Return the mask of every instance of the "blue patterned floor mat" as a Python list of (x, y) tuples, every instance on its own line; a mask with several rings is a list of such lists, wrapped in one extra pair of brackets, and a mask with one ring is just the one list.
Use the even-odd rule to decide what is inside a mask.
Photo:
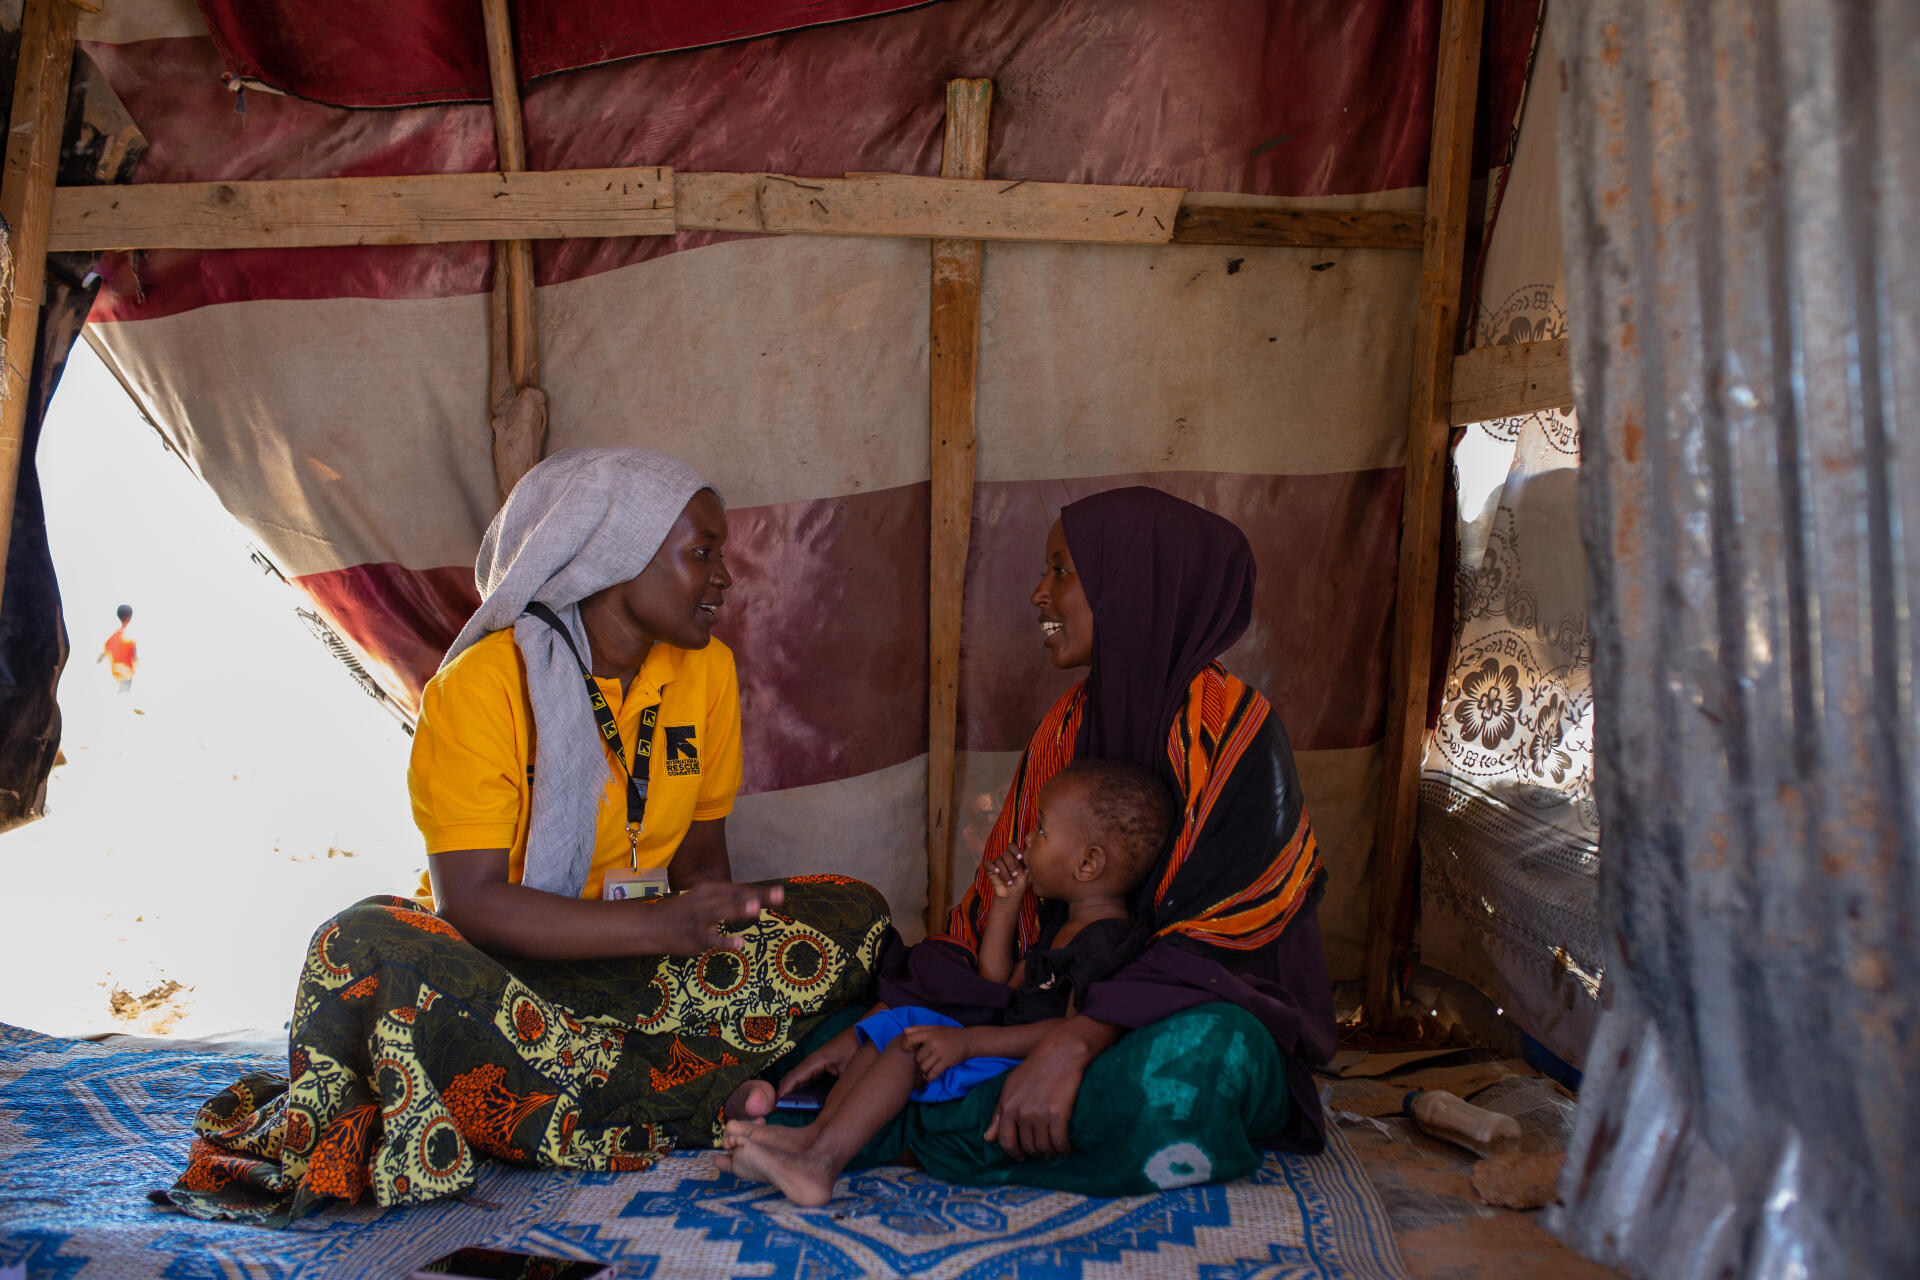
[(281, 1232), (195, 1221), (149, 1205), (145, 1193), (168, 1184), (181, 1168), (196, 1107), (246, 1069), (275, 1069), (279, 1064), (227, 1054), (109, 1047), (42, 1036), (0, 1024), (0, 1275), (24, 1265), (26, 1280), (226, 1280), (291, 1277), (385, 1280), (461, 1245), (485, 1244), (616, 1262), (623, 1280), (817, 1280), (877, 1276), (1114, 1280), (1146, 1276), (1200, 1280), (1406, 1280), (1383, 1208), (1344, 1137), (1334, 1131), (1326, 1154), (1310, 1158), (1274, 1155), (1249, 1179), (1117, 1200), (1019, 1188), (963, 1189), (905, 1168), (873, 1169), (841, 1181), (837, 1198), (821, 1209), (799, 1209), (765, 1187), (720, 1173), (707, 1154), (677, 1154), (643, 1174), (552, 1173), (488, 1165), (469, 1201), (390, 1211), (363, 1206), (330, 1209)]

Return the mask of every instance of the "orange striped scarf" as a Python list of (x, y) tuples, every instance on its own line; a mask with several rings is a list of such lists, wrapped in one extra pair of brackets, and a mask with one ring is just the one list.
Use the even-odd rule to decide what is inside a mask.
[[(1219, 864), (1231, 851), (1193, 859), (1224, 787), (1272, 711), (1266, 699), (1215, 663), (1203, 670), (1190, 684), (1184, 705), (1168, 729), (1167, 762), (1178, 783), (1184, 819), (1177, 836), (1148, 880), (1155, 939), (1184, 936), (1195, 942), (1232, 950), (1253, 950), (1277, 940), (1305, 904), (1322, 867), (1304, 805), (1299, 806), (1285, 841), (1268, 856), (1252, 850), (1244, 868)], [(1059, 699), (1036, 727), (985, 847), (975, 880), (951, 913), (943, 938), (975, 953), (993, 895), (986, 867), (1009, 847), (1024, 848), (1038, 820), (1038, 796), (1045, 784), (1072, 760), (1085, 703), (1084, 684), (1077, 684)], [(1039, 902), (1030, 890), (1021, 906), (1019, 934), (1022, 952), (1032, 949), (1040, 933)], [(1177, 919), (1161, 920), (1162, 908), (1175, 884), (1184, 882), (1195, 889), (1180, 896), (1190, 902), (1198, 893), (1207, 906), (1183, 910)]]

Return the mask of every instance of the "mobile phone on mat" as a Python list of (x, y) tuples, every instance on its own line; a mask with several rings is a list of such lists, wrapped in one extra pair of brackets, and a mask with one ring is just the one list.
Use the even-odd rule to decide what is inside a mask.
[(487, 1248), (465, 1247), (444, 1255), (413, 1270), (408, 1280), (612, 1280), (616, 1273), (611, 1265), (597, 1261), (568, 1259), (555, 1256)]

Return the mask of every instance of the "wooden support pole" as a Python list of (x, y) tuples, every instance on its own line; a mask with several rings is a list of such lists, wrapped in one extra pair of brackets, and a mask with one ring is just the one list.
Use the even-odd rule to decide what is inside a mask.
[(0, 178), (0, 211), (11, 230), (13, 268), (11, 286), (4, 295), (4, 364), (0, 368), (0, 609), (4, 608), (4, 578), (24, 436), (45, 278), (45, 260), (73, 58), (78, 15), (70, 0), (26, 0), (3, 174)]
[[(956, 771), (957, 703), (965, 570), (969, 546), (974, 475), (975, 401), (983, 244), (979, 240), (931, 240), (930, 376), (931, 513), (929, 598), (928, 932), (942, 931), (948, 912)], [(942, 178), (984, 179), (993, 82), (986, 79), (957, 79), (948, 83)]]
[[(497, 495), (502, 502), (513, 486), (543, 456), (547, 425), (547, 398), (539, 384), (539, 355), (531, 244), (526, 238), (494, 242), (494, 281), (489, 313), (490, 358), (489, 403)], [(507, 0), (481, 0), (486, 39), (500, 172), (514, 175), (527, 170), (523, 122)]]
[(1417, 317), (1382, 795), (1374, 850), (1366, 1002), (1366, 1015), (1377, 1026), (1391, 1020), (1394, 931), (1412, 859), (1431, 667), (1452, 392), (1452, 382), (1464, 253), (1484, 0), (1444, 0), (1435, 91), (1419, 305)]

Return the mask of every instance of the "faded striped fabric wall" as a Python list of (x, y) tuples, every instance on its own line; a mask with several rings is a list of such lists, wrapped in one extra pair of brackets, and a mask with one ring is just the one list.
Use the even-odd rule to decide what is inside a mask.
[[(1253, 538), (1261, 576), (1254, 626), (1227, 662), (1272, 699), (1291, 732), (1334, 888), (1324, 915), (1335, 973), (1357, 975), (1385, 693), (1418, 255), (1404, 251), (990, 245), (984, 265), (974, 543), (967, 575), (961, 722), (964, 881), (1029, 728), (1068, 680), (1046, 664), (1030, 606), (1045, 530), (1064, 502), (1114, 484), (1151, 482), (1231, 517)], [(880, 884), (911, 931), (924, 910), (929, 250), (923, 241), (681, 234), (536, 243), (542, 379), (552, 401), (549, 447), (640, 442), (675, 452), (712, 476), (730, 501), (736, 586), (721, 631), (742, 665), (747, 765), (731, 840), (742, 871), (841, 870)], [(594, 40), (532, 3), (518, 13), (529, 165), (540, 170), (661, 163), (683, 170), (937, 173), (947, 79), (989, 75), (996, 84), (989, 175), (1293, 197), (1305, 205), (1418, 209), (1426, 162), (1438, 3), (963, 0), (931, 5), (737, 3), (718, 6), (603, 4)], [(109, 255), (91, 328), (96, 344), (199, 476), (407, 705), (476, 601), (469, 566), (494, 504), (486, 402), (489, 247), (468, 245)], [(171, 1), (88, 17), (81, 38), (149, 140), (137, 182), (480, 171), (496, 164), (477, 7), (413, 3), (249, 6)], [(1510, 110), (1536, 5), (1515, 3), (1490, 18), (1495, 115)]]

